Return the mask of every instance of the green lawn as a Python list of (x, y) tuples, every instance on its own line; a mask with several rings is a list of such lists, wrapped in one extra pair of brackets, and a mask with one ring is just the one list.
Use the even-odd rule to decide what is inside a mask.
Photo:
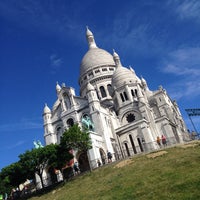
[[(46, 194), (39, 196), (32, 197), (30, 200), (166, 200), (196, 200), (200, 199), (200, 143), (197, 141), (189, 145), (179, 146), (171, 148), (162, 149), (161, 152), (156, 152), (146, 155), (139, 155), (127, 160), (110, 164), (76, 178), (76, 179), (66, 183), (63, 185), (58, 187)], [(165, 154), (153, 158), (149, 155), (156, 155), (164, 151)]]

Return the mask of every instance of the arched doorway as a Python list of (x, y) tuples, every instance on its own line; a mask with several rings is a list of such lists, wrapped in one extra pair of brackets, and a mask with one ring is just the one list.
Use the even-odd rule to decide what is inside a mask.
[(144, 151), (141, 140), (140, 138), (137, 138), (138, 142), (141, 152), (143, 152)]
[(133, 140), (132, 135), (129, 135), (129, 140), (130, 138), (131, 144), (135, 155), (136, 153), (137, 155), (137, 151)]
[(124, 143), (126, 151), (128, 158), (130, 156), (129, 147), (128, 149), (128, 144), (126, 142)]
[(87, 152), (81, 152), (78, 158), (79, 167), (81, 172), (87, 171), (90, 170), (89, 160), (88, 159)]
[(101, 159), (103, 166), (106, 162), (106, 155), (103, 149), (101, 147), (99, 150), (101, 158)]

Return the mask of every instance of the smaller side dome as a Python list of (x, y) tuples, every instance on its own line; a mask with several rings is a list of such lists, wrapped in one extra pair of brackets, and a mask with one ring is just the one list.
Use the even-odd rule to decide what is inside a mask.
[(132, 83), (137, 81), (137, 79), (136, 75), (132, 74), (134, 73), (132, 72), (128, 69), (124, 67), (118, 67), (114, 73), (112, 79), (112, 86), (116, 88), (118, 88), (122, 86), (126, 83)]
[(112, 79), (112, 84), (113, 88), (118, 88), (122, 86), (126, 83), (131, 83), (136, 82), (138, 81), (138, 77), (135, 75), (134, 71), (128, 69), (122, 66), (121, 64), (119, 55), (115, 52), (114, 51), (113, 56), (117, 66), (117, 68), (113, 74)]
[(44, 106), (43, 114), (47, 114), (52, 112), (51, 111), (49, 107), (48, 107), (46, 103), (45, 104), (45, 108)]

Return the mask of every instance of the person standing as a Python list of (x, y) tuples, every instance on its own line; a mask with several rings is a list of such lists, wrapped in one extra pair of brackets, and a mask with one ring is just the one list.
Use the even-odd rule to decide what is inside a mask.
[(159, 145), (160, 148), (161, 146), (161, 140), (159, 136), (157, 136), (157, 140), (156, 140), (158, 145)]
[(107, 153), (108, 163), (112, 162), (112, 156), (111, 152), (107, 151)]
[(163, 134), (161, 138), (163, 146), (166, 146), (167, 145), (166, 140), (166, 138)]
[(73, 168), (74, 168), (75, 175), (81, 174), (80, 173), (80, 171), (77, 160), (74, 164)]

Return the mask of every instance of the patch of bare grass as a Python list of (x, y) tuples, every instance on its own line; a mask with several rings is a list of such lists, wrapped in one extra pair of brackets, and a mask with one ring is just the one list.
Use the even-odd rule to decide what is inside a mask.
[(114, 166), (114, 168), (121, 168), (126, 166), (132, 163), (134, 161), (132, 159), (129, 159), (121, 161), (119, 163)]
[(163, 155), (167, 153), (167, 151), (157, 151), (159, 152), (152, 153), (147, 155), (147, 158), (155, 158)]

